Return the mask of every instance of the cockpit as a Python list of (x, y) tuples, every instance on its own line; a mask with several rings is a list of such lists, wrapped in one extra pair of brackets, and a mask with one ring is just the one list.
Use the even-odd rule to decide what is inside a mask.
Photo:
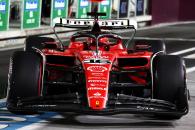
[(121, 50), (125, 49), (124, 48), (122, 44), (122, 41), (121, 37), (116, 34), (111, 33), (109, 32), (95, 33), (90, 32), (86, 31), (87, 32), (83, 32), (75, 33), (71, 38), (71, 42), (70, 40), (69, 48), (83, 50), (96, 50), (96, 49), (104, 51)]

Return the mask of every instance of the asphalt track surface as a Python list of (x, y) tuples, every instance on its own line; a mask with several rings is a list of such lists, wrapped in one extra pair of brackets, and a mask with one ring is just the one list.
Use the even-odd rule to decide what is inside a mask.
[[(45, 129), (50, 130), (57, 130), (85, 129), (108, 129), (106, 130), (120, 129), (127, 130), (125, 129), (144, 130), (142, 129), (149, 130), (153, 129), (164, 130), (171, 130), (175, 129), (180, 130), (194, 130), (195, 128), (195, 81), (195, 28), (194, 24), (183, 24), (179, 25), (169, 26), (164, 27), (149, 29), (138, 31), (136, 37), (152, 38), (163, 39), (166, 44), (168, 54), (175, 54), (179, 55), (185, 59), (187, 70), (187, 84), (191, 94), (190, 109), (190, 113), (179, 120), (175, 121), (165, 120), (157, 120), (150, 116), (144, 115), (124, 114), (109, 116), (101, 116), (79, 115), (71, 113), (66, 114), (58, 113), (52, 113), (50, 112), (46, 113), (42, 113), (38, 115), (28, 116), (24, 116), (14, 115), (10, 113), (4, 108), (3, 109), (4, 104), (0, 103), (0, 128), (7, 130), (13, 129), (30, 130), (41, 130)], [(15, 50), (5, 51), (0, 52), (0, 77), (1, 81), (0, 84), (3, 85), (7, 83), (7, 77), (9, 58)]]

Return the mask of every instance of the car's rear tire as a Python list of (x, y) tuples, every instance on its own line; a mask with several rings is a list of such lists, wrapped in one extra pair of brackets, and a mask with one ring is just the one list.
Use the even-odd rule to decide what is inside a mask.
[(32, 47), (34, 47), (41, 50), (42, 49), (44, 48), (44, 43), (47, 42), (55, 42), (55, 39), (47, 37), (32, 36), (30, 36), (26, 38), (25, 45), (25, 51), (31, 51), (32, 49)]
[(39, 96), (40, 94), (41, 89), (42, 85), (43, 64), (41, 56), (39, 54), (32, 52), (19, 51), (14, 53), (10, 60), (9, 72), (8, 81), (8, 88), (7, 103), (7, 107), (10, 112), (17, 114), (31, 114), (35, 111), (25, 111), (19, 109), (21, 108), (17, 108), (18, 99), (21, 99), (30, 97)]
[(151, 47), (148, 49), (148, 50), (154, 53), (154, 54), (158, 52), (163, 52), (161, 53), (166, 54), (166, 48), (165, 43), (161, 40), (151, 40), (139, 39), (135, 39), (134, 42), (134, 46), (139, 45), (147, 45)]
[[(153, 77), (154, 81), (153, 88), (153, 95), (155, 99), (165, 100), (166, 101), (176, 104), (177, 109), (179, 112), (183, 112), (185, 113), (188, 109), (188, 94), (186, 84), (186, 76), (184, 62), (179, 56), (167, 55), (158, 55), (160, 56), (156, 56), (153, 63)], [(170, 115), (166, 116), (162, 116), (168, 119), (177, 119), (181, 118), (182, 115)]]

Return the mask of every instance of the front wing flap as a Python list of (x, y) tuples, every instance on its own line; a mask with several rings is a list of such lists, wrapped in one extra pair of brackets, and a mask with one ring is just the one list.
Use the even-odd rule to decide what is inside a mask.
[(124, 113), (139, 114), (154, 114), (173, 115), (184, 115), (188, 113), (188, 108), (182, 111), (178, 111), (176, 105), (172, 103), (166, 101), (155, 99), (143, 98), (125, 95), (119, 94), (121, 95), (115, 96), (110, 96), (105, 109), (99, 110), (94, 110), (88, 107), (86, 104), (82, 102), (82, 98), (81, 96), (80, 98), (78, 94), (71, 94), (67, 95), (59, 95), (43, 97), (39, 97), (24, 99), (19, 100), (17, 104), (17, 106), (11, 106), (11, 104), (7, 104), (7, 107), (13, 110), (18, 111), (46, 111), (67, 112), (73, 112), (85, 114), (99, 115), (116, 114)]

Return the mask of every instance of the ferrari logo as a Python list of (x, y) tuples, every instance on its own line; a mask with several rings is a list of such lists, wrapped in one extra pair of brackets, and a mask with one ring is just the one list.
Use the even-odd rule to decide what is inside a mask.
[(96, 105), (99, 105), (100, 104), (99, 101), (96, 101)]

